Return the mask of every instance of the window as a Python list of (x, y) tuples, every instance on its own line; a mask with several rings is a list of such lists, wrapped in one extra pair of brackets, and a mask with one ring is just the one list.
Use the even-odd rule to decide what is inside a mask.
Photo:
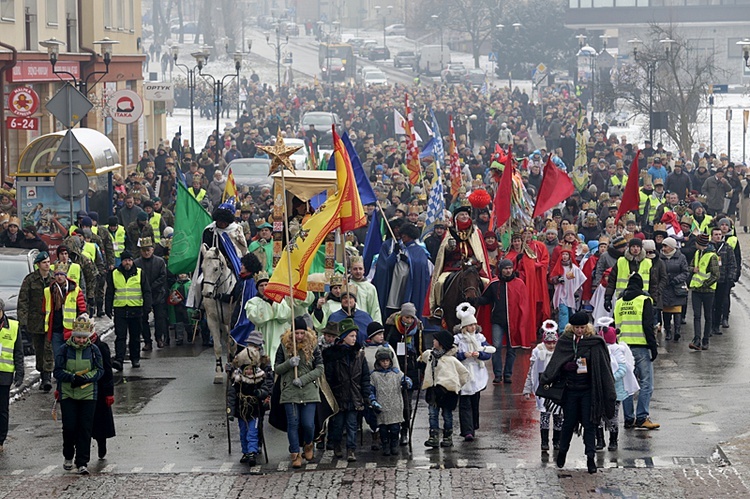
[(13, 22), (15, 21), (15, 0), (0, 0), (0, 21)]
[(125, 13), (124, 0), (115, 0), (116, 4), (116, 25), (119, 30), (122, 31), (125, 29)]
[(740, 45), (739, 47), (736, 43), (743, 40), (743, 38), (737, 37), (731, 37), (727, 39), (727, 59), (742, 59), (742, 49)]
[(48, 26), (58, 26), (58, 0), (46, 0), (46, 22)]
[(706, 56), (714, 54), (714, 39), (687, 39), (687, 50), (694, 55)]
[(112, 0), (103, 0), (104, 8), (104, 25), (105, 29), (113, 29), (112, 16)]
[(134, 0), (128, 0), (128, 20), (127, 27), (130, 32), (134, 32), (134, 19), (135, 15)]

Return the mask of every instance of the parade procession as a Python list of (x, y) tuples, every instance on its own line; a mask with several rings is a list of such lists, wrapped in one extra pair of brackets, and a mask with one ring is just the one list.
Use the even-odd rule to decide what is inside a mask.
[[(665, 21), (673, 9), (652, 0), (626, 24), (620, 4), (585, 6), (583, 1), (529, 0), (516, 6), (475, 0), (372, 6), (365, 2), (284, 2), (168, 0), (116, 2), (0, 1), (1, 170), (0, 203), (0, 439), (1, 495), (165, 497), (401, 497), (454, 497), (474, 493), (490, 497), (750, 497), (749, 389), (750, 357), (743, 326), (750, 320), (745, 245), (750, 244), (750, 178), (744, 149), (749, 117), (750, 25), (732, 25), (740, 1), (715, 6), (731, 32), (700, 39), (685, 26), (707, 26), (705, 7), (677, 1), (685, 19)], [(55, 32), (65, 12), (68, 34)]]

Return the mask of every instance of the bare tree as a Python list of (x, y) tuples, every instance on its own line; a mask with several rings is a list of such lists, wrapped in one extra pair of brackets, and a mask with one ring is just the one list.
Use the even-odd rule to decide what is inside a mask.
[[(663, 111), (668, 113), (668, 123), (665, 132), (690, 158), (697, 126), (698, 109), (707, 95), (708, 86), (723, 76), (723, 71), (715, 64), (715, 55), (712, 50), (698, 48), (692, 45), (685, 34), (673, 26), (651, 25), (649, 32), (649, 40), (638, 50), (637, 59), (630, 65), (621, 68), (613, 82), (616, 95), (628, 102), (637, 115), (648, 115), (651, 102), (654, 111)], [(691, 31), (690, 38), (701, 38), (695, 32)], [(670, 45), (659, 40), (674, 40)]]
[(444, 29), (467, 35), (471, 42), (471, 50), (474, 61), (475, 68), (479, 68), (480, 49), (487, 41), (493, 32), (494, 27), (498, 22), (502, 6), (506, 0), (437, 0), (436, 4), (435, 13), (439, 16), (437, 22), (441, 23)]

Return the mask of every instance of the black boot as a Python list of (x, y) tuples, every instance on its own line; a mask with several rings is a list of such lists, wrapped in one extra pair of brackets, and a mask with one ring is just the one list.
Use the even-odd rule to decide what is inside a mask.
[(436, 448), (440, 446), (439, 435), (439, 429), (429, 429), (429, 437), (427, 441), (423, 444), (427, 447)]
[(676, 342), (680, 341), (681, 333), (681, 325), (680, 323), (676, 321), (675, 323), (675, 327), (673, 340)]
[(371, 435), (372, 440), (371, 441), (371, 450), (375, 451), (380, 450), (380, 434), (378, 430), (375, 431), (371, 433)]
[(604, 429), (600, 427), (596, 428), (595, 447), (597, 451), (602, 450), (604, 449), (606, 445), (605, 444)]
[(588, 473), (593, 474), (597, 473), (597, 467), (595, 461), (594, 456), (588, 456), (587, 459), (587, 465)]
[(404, 446), (408, 445), (409, 440), (408, 427), (404, 426), (402, 426), (400, 433), (399, 445)]
[(560, 430), (553, 430), (553, 435), (552, 440), (553, 448), (554, 450), (558, 450), (560, 446), (560, 442), (561, 432)]
[(47, 393), (52, 389), (51, 377), (51, 373), (49, 372), (43, 372), (41, 378), (41, 380), (40, 389)]
[(670, 341), (672, 338), (672, 331), (671, 324), (670, 326), (665, 328), (665, 341)]
[(100, 318), (104, 316), (105, 315), (104, 310), (104, 306), (103, 302), (96, 301), (96, 317)]
[(549, 450), (549, 429), (542, 429), (540, 430), (541, 436), (541, 450), (545, 452)]
[(98, 456), (100, 460), (104, 460), (107, 453), (106, 439), (104, 438), (100, 438), (102, 439), (96, 439), (97, 443), (98, 451)]
[(556, 461), (556, 464), (558, 468), (563, 468), (565, 464), (567, 452), (567, 450), (559, 450)]
[(618, 438), (619, 432), (617, 431), (610, 431), (610, 437), (609, 442), (608, 451), (617, 451), (618, 447)]
[(453, 431), (451, 430), (444, 430), (443, 433), (443, 438), (441, 442), (440, 443), (440, 447), (446, 448), (453, 447), (453, 437), (452, 439)]

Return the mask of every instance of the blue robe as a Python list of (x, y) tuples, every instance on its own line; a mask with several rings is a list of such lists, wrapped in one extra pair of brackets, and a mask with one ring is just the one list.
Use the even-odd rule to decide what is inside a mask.
[[(409, 277), (406, 288), (404, 291), (402, 301), (404, 303), (409, 302), (413, 303), (416, 308), (416, 316), (421, 319), (426, 297), (429, 291), (431, 277), (430, 270), (429, 254), (425, 248), (419, 245), (415, 240), (402, 247), (402, 254), (406, 254), (409, 267)], [(395, 252), (388, 256), (388, 265), (392, 272), (399, 258), (399, 254)]]
[(364, 345), (368, 337), (367, 334), (368, 325), (374, 321), (369, 314), (361, 310), (355, 308), (354, 315), (352, 316), (348, 315), (343, 309), (333, 313), (329, 317), (329, 322), (332, 321), (337, 323), (347, 318), (353, 319), (358, 328), (358, 338), (357, 340), (359, 344)]
[(245, 309), (245, 305), (249, 300), (257, 295), (257, 288), (254, 279), (251, 277), (246, 279), (242, 279), (236, 284), (235, 293), (233, 293), (238, 300), (233, 317), (232, 327), (230, 334), (239, 345), (245, 346), (248, 337), (251, 332), (255, 330), (255, 326), (247, 317)]
[(376, 289), (378, 294), (378, 299), (381, 312), (381, 317), (386, 318), (388, 315), (386, 308), (388, 296), (390, 291), (393, 273), (396, 261), (395, 259), (391, 262), (388, 257), (392, 254), (394, 245), (394, 240), (391, 237), (382, 243), (375, 265), (375, 271), (372, 282)]

